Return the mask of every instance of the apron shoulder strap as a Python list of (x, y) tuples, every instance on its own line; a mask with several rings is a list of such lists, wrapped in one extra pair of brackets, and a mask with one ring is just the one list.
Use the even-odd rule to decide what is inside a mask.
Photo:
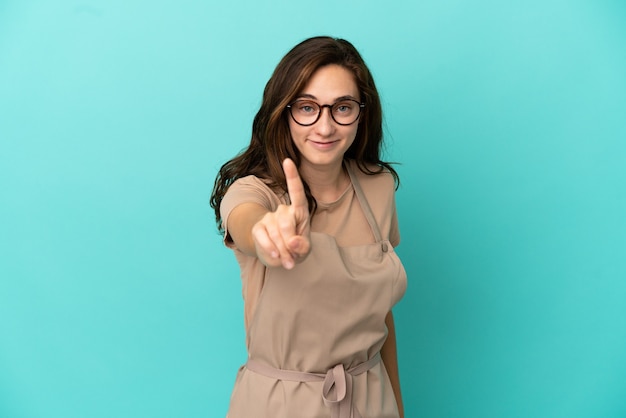
[(383, 246), (383, 251), (386, 252), (387, 250), (387, 244), (382, 242), (383, 241), (381, 233), (378, 225), (374, 217), (373, 213), (362, 189), (357, 177), (353, 171), (350, 162), (346, 162), (345, 166), (353, 186), (355, 193), (376, 240), (376, 242), (381, 242)]

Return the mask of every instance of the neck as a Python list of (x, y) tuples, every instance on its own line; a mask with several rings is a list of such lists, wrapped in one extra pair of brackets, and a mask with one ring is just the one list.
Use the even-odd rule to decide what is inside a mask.
[(302, 165), (299, 169), (301, 176), (307, 183), (313, 196), (317, 200), (321, 202), (332, 202), (338, 199), (345, 190), (349, 182), (349, 177), (345, 171), (342, 164), (338, 164), (334, 166), (324, 167), (312, 167)]

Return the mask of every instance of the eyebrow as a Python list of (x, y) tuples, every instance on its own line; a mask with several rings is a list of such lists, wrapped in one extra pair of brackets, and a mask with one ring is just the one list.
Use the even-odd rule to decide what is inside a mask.
[[(334, 100), (334, 104), (335, 103), (342, 100), (354, 100), (358, 102), (360, 101), (356, 99), (356, 98), (350, 95), (346, 95), (338, 97)], [(318, 98), (313, 95), (304, 93), (306, 94), (301, 94), (296, 97), (296, 99), (300, 99), (305, 98), (309, 99), (318, 100)]]

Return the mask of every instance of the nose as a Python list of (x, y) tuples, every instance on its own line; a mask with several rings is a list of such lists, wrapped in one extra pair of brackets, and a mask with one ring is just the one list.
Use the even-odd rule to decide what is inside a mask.
[[(320, 135), (327, 136), (332, 134), (335, 128), (334, 121), (332, 118), (331, 111), (332, 111), (330, 107), (326, 108), (322, 107), (320, 117), (316, 124), (315, 123), (316, 129)], [(325, 115), (325, 110), (328, 110)]]

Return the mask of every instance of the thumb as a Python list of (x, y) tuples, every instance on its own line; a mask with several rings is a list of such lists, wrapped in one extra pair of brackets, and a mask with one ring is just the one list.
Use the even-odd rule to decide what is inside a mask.
[(302, 258), (307, 256), (311, 248), (310, 243), (308, 236), (297, 235), (291, 238), (287, 244), (290, 252), (297, 258)]

